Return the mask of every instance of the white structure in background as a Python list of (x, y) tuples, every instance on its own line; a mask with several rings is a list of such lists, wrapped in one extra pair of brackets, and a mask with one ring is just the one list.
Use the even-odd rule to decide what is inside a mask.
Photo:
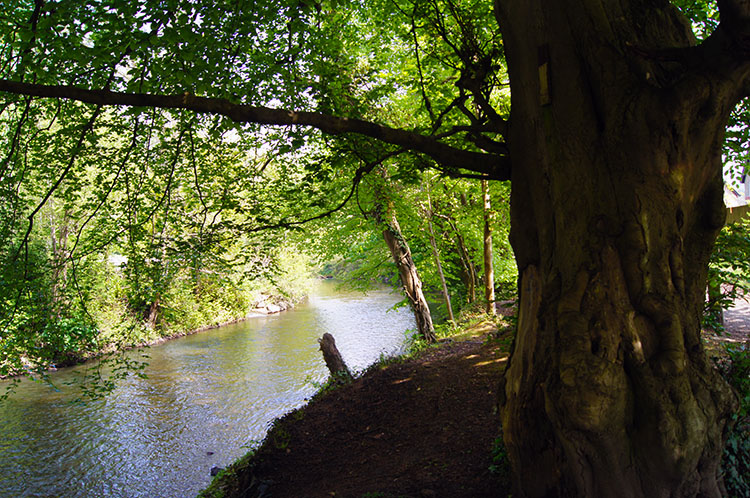
[(727, 216), (726, 223), (734, 222), (745, 216), (750, 210), (749, 203), (750, 205), (750, 172), (741, 175), (735, 168), (725, 167), (724, 174), (724, 180), (725, 184), (724, 193), (724, 202), (727, 209)]
[(110, 254), (107, 259), (110, 264), (117, 268), (119, 268), (126, 264), (128, 259), (127, 256), (122, 255), (118, 254)]

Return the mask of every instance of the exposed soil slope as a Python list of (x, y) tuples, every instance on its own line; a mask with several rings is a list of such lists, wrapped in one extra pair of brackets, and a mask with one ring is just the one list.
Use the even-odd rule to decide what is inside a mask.
[(377, 368), (351, 383), (319, 396), (307, 406), (278, 420), (255, 456), (238, 462), (210, 490), (223, 492), (228, 496), (316, 497), (408, 496), (463, 497), (508, 496), (507, 484), (490, 472), (492, 446), (499, 430), (496, 408), (496, 389), (507, 355), (500, 341), (487, 342), (481, 335), (462, 342), (448, 343), (437, 349), (431, 349), (416, 359)]

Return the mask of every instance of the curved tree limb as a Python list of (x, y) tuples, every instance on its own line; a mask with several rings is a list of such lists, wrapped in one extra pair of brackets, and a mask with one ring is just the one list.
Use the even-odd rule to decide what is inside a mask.
[(313, 112), (288, 110), (231, 103), (228, 99), (199, 97), (188, 93), (180, 95), (138, 94), (117, 92), (106, 90), (91, 90), (62, 85), (41, 85), (0, 79), (0, 91), (31, 96), (70, 99), (91, 104), (190, 110), (200, 113), (221, 115), (239, 123), (253, 123), (265, 125), (294, 126), (307, 126), (318, 129), (328, 134), (357, 133), (427, 155), (439, 164), (450, 169), (466, 169), (500, 180), (510, 179), (510, 162), (508, 157), (454, 148), (431, 137), (358, 119), (344, 118)]
[(739, 50), (743, 51), (746, 58), (750, 57), (750, 0), (717, 0), (721, 18), (720, 28), (726, 31)]

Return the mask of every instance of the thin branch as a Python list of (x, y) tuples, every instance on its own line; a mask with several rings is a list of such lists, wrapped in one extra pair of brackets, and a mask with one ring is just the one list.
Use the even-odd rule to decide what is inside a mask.
[[(432, 129), (432, 133), (436, 132), (442, 125), (442, 122), (452, 109), (457, 108), (460, 110), (463, 104), (468, 97), (462, 92), (460, 92), (460, 95), (453, 99), (449, 105), (442, 111), (433, 125)], [(438, 139), (440, 135), (433, 135), (434, 138)]]
[(28, 118), (31, 107), (32, 99), (27, 98), (25, 104), (24, 109), (19, 119), (11, 140), (7, 155), (0, 166), (0, 178), (3, 178), (9, 168), (10, 162), (15, 152), (21, 136), (23, 128)]
[(105, 193), (100, 199), (98, 204), (81, 225), (76, 236), (74, 245), (68, 253), (68, 257), (62, 262), (69, 261), (74, 264), (74, 260), (73, 256), (81, 238), (83, 231), (88, 224), (96, 215), (103, 206), (113, 191), (116, 184), (130, 157), (130, 156), (136, 145), (139, 125), (137, 121), (136, 121), (133, 132), (133, 136), (130, 144), (109, 187)]
[(435, 123), (436, 119), (431, 103), (426, 92), (420, 54), (420, 48), (418, 40), (415, 18), (416, 5), (415, 3), (413, 14), (412, 12), (411, 21), (412, 27), (411, 32), (413, 36), (414, 46), (414, 52), (419, 78), (419, 83), (420, 89), (424, 103), (430, 117), (431, 122)]
[(94, 111), (88, 121), (84, 124), (77, 142), (73, 148), (68, 163), (53, 185), (49, 189), (37, 206), (28, 216), (28, 227), (19, 247), (14, 256), (13, 261), (17, 260), (22, 248), (28, 246), (28, 239), (34, 226), (34, 218), (61, 184), (68, 174), (74, 165), (79, 154), (83, 147), (85, 139), (88, 133), (93, 127), (96, 120), (100, 113), (102, 106), (98, 105)]
[(316, 220), (325, 218), (344, 208), (353, 196), (358, 186), (365, 174), (369, 173), (379, 162), (375, 161), (358, 168), (352, 180), (352, 187), (346, 197), (337, 205), (326, 211), (304, 219), (295, 221), (280, 221), (276, 223), (263, 225), (246, 229), (245, 231), (250, 233), (282, 228), (289, 228), (302, 225)]
[(194, 178), (194, 185), (203, 209), (202, 210), (202, 220), (199, 232), (199, 239), (202, 240), (209, 209), (205, 201), (202, 191), (199, 179), (198, 168), (195, 153), (195, 146), (192, 126), (188, 131), (190, 142), (190, 161), (192, 166)]

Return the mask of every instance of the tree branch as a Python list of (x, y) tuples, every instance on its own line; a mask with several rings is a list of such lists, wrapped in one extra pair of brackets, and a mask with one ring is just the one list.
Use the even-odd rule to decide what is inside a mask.
[(721, 21), (720, 25), (720, 29), (725, 30), (739, 50), (743, 51), (746, 58), (750, 56), (750, 0), (718, 0), (717, 2), (720, 12)]
[(646, 48), (625, 42), (628, 49), (642, 58), (659, 63), (677, 63), (687, 71), (678, 74), (674, 81), (686, 101), (697, 98), (695, 92), (699, 92), (706, 77), (726, 85), (732, 95), (728, 105), (730, 109), (741, 99), (750, 95), (750, 0), (719, 0), (722, 21), (710, 36), (697, 45), (674, 47), (662, 47)]
[(71, 150), (69, 159), (67, 164), (57, 179), (48, 190), (36, 207), (27, 217), (29, 223), (25, 234), (12, 260), (14, 263), (18, 258), (23, 248), (26, 250), (26, 259), (24, 264), (25, 272), (25, 279), (28, 271), (28, 248), (29, 238), (33, 229), (35, 217), (57, 189), (62, 183), (72, 168), (79, 156), (84, 146), (85, 139), (88, 133), (93, 127), (101, 111), (101, 105), (98, 105), (91, 116), (83, 126), (79, 138), (74, 146)]
[(134, 94), (102, 90), (89, 90), (71, 86), (31, 84), (0, 79), (0, 91), (39, 97), (70, 99), (91, 104), (190, 110), (195, 112), (225, 116), (235, 122), (285, 126), (309, 126), (329, 134), (356, 133), (422, 153), (445, 167), (470, 170), (495, 179), (506, 180), (510, 178), (510, 162), (508, 157), (458, 149), (427, 136), (357, 119), (341, 118), (320, 113), (235, 104), (225, 99), (200, 97), (187, 93), (180, 95)]

